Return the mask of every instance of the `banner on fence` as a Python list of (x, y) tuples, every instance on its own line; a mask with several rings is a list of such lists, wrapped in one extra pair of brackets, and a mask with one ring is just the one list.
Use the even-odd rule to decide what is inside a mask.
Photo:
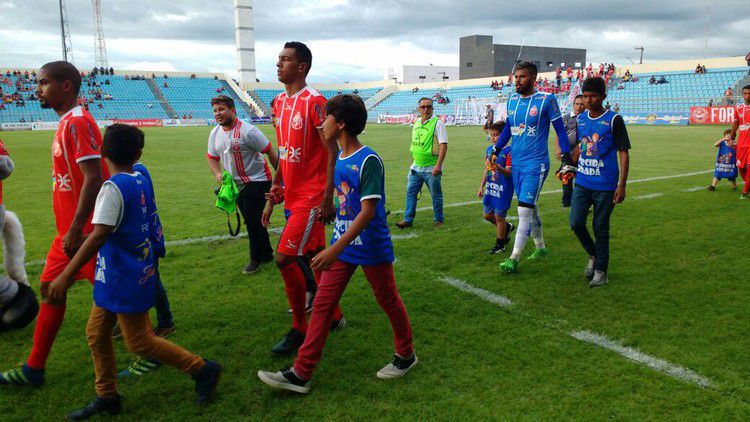
[(734, 123), (734, 106), (715, 106), (711, 107), (690, 107), (690, 118), (689, 122), (691, 125), (708, 124), (720, 124), (725, 125)]

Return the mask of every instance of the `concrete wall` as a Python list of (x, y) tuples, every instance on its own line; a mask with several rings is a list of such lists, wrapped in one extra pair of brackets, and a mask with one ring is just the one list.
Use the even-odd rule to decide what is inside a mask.
[[(401, 82), (406, 83), (439, 82), (443, 82), (443, 75), (448, 77), (447, 81), (459, 80), (459, 66), (416, 66), (406, 65), (402, 67)], [(425, 76), (424, 80), (420, 79), (419, 76)]]
[(540, 73), (550, 71), (554, 71), (555, 68), (565, 63), (565, 66), (575, 66), (576, 63), (585, 66), (586, 60), (586, 49), (581, 49), (550, 47), (531, 46), (509, 45), (494, 44), (494, 75), (500, 75), (507, 76), (512, 70), (517, 60), (528, 61), (534, 62), (537, 66)]
[(493, 40), (492, 36), (480, 35), (471, 35), (473, 36), (461, 37), (459, 41), (459, 77), (461, 80), (475, 78), (494, 76), (494, 62), (492, 58), (493, 52)]

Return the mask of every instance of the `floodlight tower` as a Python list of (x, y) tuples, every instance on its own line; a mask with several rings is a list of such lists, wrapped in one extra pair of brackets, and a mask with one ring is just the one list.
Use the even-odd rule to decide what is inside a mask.
[(73, 63), (74, 61), (72, 50), (72, 41), (70, 36), (70, 32), (68, 22), (67, 8), (64, 0), (59, 0), (60, 18), (61, 39), (62, 43), (63, 60), (68, 62)]
[(241, 88), (245, 89), (247, 84), (256, 82), (255, 50), (252, 0), (234, 0), (235, 35), (239, 78)]
[(106, 45), (103, 30), (101, 8), (101, 0), (92, 0), (92, 6), (94, 15), (95, 31), (95, 66), (100, 67), (109, 68), (106, 50)]

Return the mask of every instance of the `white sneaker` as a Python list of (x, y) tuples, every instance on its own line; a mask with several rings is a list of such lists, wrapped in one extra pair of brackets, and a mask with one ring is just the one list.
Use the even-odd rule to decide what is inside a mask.
[(412, 358), (404, 358), (397, 354), (395, 354), (391, 362), (377, 372), (377, 377), (381, 379), (389, 379), (402, 377), (404, 375), (419, 362), (416, 354), (412, 354)]
[(298, 377), (292, 367), (284, 370), (277, 372), (264, 371), (260, 370), (257, 374), (260, 380), (272, 388), (275, 389), (285, 390), (303, 394), (309, 393), (310, 387), (310, 380), (305, 381)]
[(591, 280), (594, 276), (595, 271), (594, 267), (596, 262), (595, 257), (589, 257), (588, 260), (585, 270), (585, 277), (589, 280)]
[(594, 287), (598, 287), (604, 285), (608, 283), (608, 278), (606, 272), (596, 270), (593, 277), (589, 284), (589, 287), (593, 288)]

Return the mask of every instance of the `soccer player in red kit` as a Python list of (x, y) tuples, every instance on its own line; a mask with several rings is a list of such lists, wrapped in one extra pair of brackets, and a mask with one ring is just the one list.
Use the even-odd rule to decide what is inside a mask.
[[(96, 198), (103, 180), (110, 177), (101, 157), (102, 136), (93, 117), (77, 103), (81, 82), (81, 74), (72, 64), (62, 61), (46, 63), (39, 72), (36, 93), (42, 108), (52, 108), (61, 117), (52, 144), (53, 210), (55, 217), (57, 234), (52, 243), (40, 280), (40, 288), (43, 301), (36, 321), (31, 352), (25, 364), (0, 374), (0, 384), (39, 386), (43, 384), (45, 364), (65, 315), (66, 303), (48, 298), (46, 292), (49, 285), (64, 269), (93, 228), (91, 220)], [(93, 285), (96, 262), (95, 257), (85, 265), (80, 273), (76, 275), (76, 279), (88, 279)]]
[[(338, 151), (337, 142), (326, 142), (322, 134), (322, 125), (325, 118), (325, 106), (327, 101), (321, 93), (306, 84), (306, 77), (312, 64), (312, 53), (306, 45), (300, 42), (287, 42), (279, 55), (277, 66), (277, 75), (280, 82), (284, 83), (286, 90), (273, 99), (273, 113), (276, 118), (275, 128), (279, 147), (279, 162), (263, 217), (263, 223), (267, 225), (274, 205), (283, 201), (290, 214), (278, 244), (276, 262), (284, 280), (286, 294), (293, 313), (293, 327), (271, 351), (277, 354), (290, 354), (296, 352), (303, 342), (307, 331), (306, 306), (306, 282), (298, 257), (305, 255), (310, 257), (325, 248), (325, 225), (334, 219), (333, 194), (333, 172)], [(332, 330), (342, 326), (345, 322), (337, 306), (334, 313)], [(318, 281), (320, 274), (316, 273), (315, 277)]]
[(737, 141), (737, 159), (736, 164), (740, 175), (745, 182), (740, 199), (748, 199), (748, 192), (750, 192), (750, 85), (745, 85), (742, 90), (743, 103), (735, 106), (734, 113), (734, 122), (731, 134), (731, 139), (735, 139), (739, 131), (739, 137)]

